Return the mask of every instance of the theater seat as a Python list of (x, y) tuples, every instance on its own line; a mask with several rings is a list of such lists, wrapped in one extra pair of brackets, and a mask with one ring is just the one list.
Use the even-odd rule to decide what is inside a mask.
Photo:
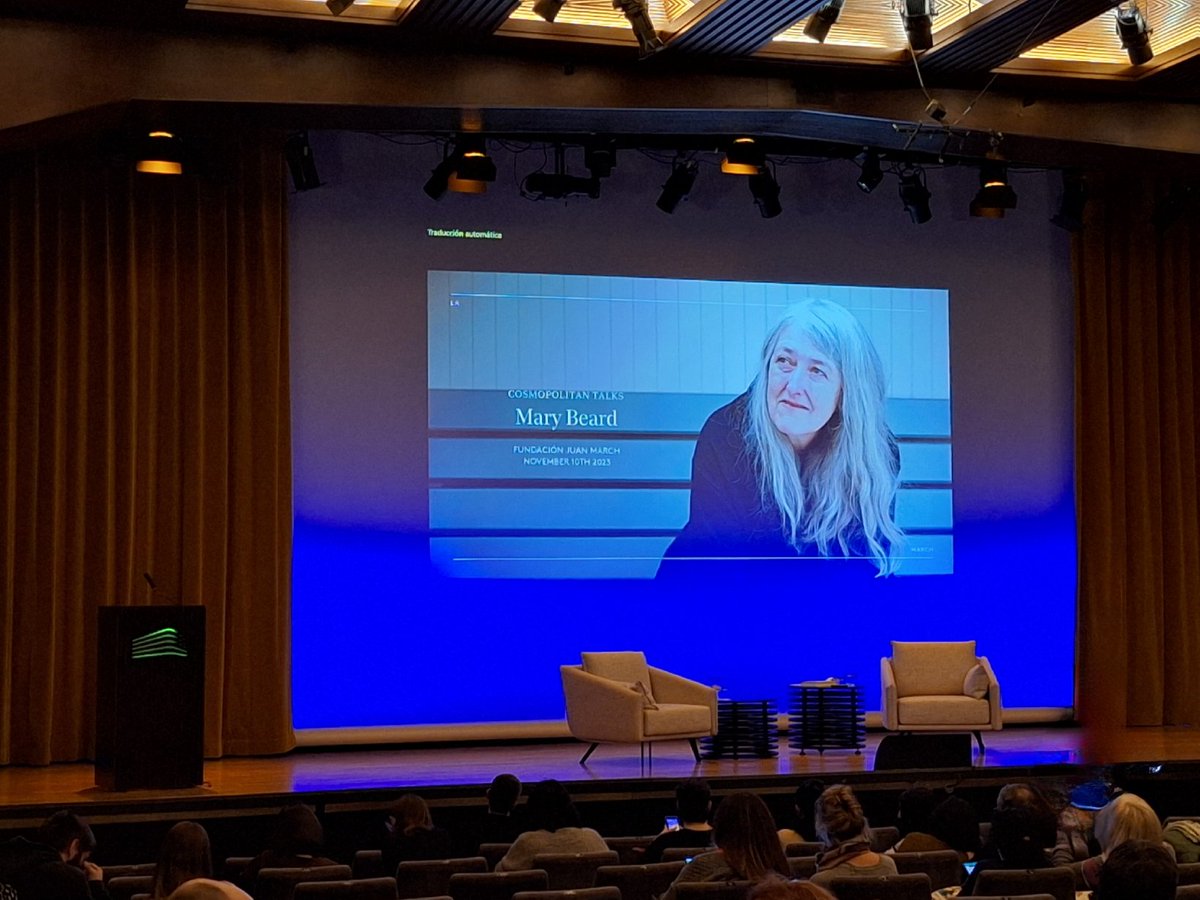
[(642, 652), (584, 652), (581, 666), (562, 666), (561, 673), (569, 728), (573, 737), (591, 744), (579, 762), (584, 764), (600, 743), (637, 743), (645, 756), (654, 741), (689, 739), (696, 761), (700, 759), (696, 738), (715, 735), (717, 728), (717, 689), (650, 666)]
[(892, 641), (892, 656), (881, 659), (882, 705), (883, 725), (887, 730), (905, 732), (932, 731), (952, 731), (973, 733), (982, 753), (984, 749), (981, 731), (1000, 730), (1003, 724), (1000, 687), (986, 657), (976, 656), (975, 641), (951, 642), (910, 642)]

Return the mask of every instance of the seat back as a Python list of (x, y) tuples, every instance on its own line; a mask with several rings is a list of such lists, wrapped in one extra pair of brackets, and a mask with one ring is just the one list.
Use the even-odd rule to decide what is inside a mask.
[(396, 867), (395, 878), (399, 900), (444, 895), (449, 894), (449, 883), (451, 876), (457, 873), (486, 873), (488, 869), (486, 858), (480, 856), (454, 859), (414, 861), (403, 861)]
[(898, 697), (919, 696), (962, 695), (965, 675), (978, 662), (974, 641), (952, 642), (910, 642), (892, 641), (892, 664)]
[(493, 871), (498, 863), (508, 852), (512, 845), (511, 843), (481, 843), (478, 850), (478, 855), (483, 857), (486, 861), (488, 871)]
[(817, 865), (817, 857), (815, 856), (802, 856), (788, 857), (788, 861), (791, 877), (795, 879), (810, 879), (816, 871)]
[(593, 887), (595, 874), (598, 867), (619, 864), (619, 854), (614, 850), (582, 853), (548, 853), (535, 855), (531, 863), (534, 868), (546, 871), (549, 881), (549, 889), (554, 891), (577, 890)]
[(667, 862), (673, 862), (684, 861), (692, 859), (705, 853), (712, 852), (713, 847), (697, 848), (669, 847), (663, 850), (662, 857), (662, 861)]
[(929, 876), (933, 890), (960, 885), (963, 879), (963, 869), (958, 854), (953, 850), (918, 852), (898, 852), (892, 855), (899, 874), (922, 872)]
[(362, 878), (362, 879), (319, 882), (305, 882), (296, 885), (293, 897), (297, 900), (308, 898), (324, 900), (334, 900), (339, 897), (343, 900), (397, 900), (396, 881), (389, 877)]
[(381, 877), (387, 874), (384, 870), (383, 855), (382, 850), (360, 850), (355, 852), (351, 866), (354, 879)]
[(1075, 877), (1069, 867), (1062, 866), (1042, 869), (1012, 870), (987, 869), (978, 872), (975, 890), (979, 894), (1020, 895), (1039, 893), (1053, 895), (1056, 900), (1074, 900), (1075, 892)]
[(550, 889), (547, 873), (542, 869), (511, 872), (469, 873), (456, 873), (451, 875), (448, 886), (448, 893), (455, 900), (511, 900), (514, 894), (524, 891), (542, 891)]
[(249, 856), (235, 856), (233, 857), (227, 857), (224, 861), (221, 872), (221, 879), (241, 885), (247, 868), (254, 858)]
[(1200, 884), (1177, 885), (1175, 896), (1177, 900), (1200, 900)]
[(582, 652), (582, 667), (585, 672), (603, 678), (633, 684), (641, 681), (649, 691), (651, 683), (650, 671), (644, 653), (637, 651), (622, 651), (618, 652)]
[(106, 886), (111, 900), (130, 900), (136, 893), (152, 893), (154, 877), (152, 873), (145, 875), (133, 875), (117, 876), (109, 879)]
[(818, 842), (795, 842), (787, 844), (784, 848), (786, 856), (790, 858), (797, 857), (815, 857), (825, 850), (825, 844)]
[(654, 840), (654, 835), (642, 836), (604, 837), (608, 848), (615, 851), (619, 854), (619, 865), (635, 865), (642, 862), (642, 856), (645, 850)]
[(266, 867), (258, 871), (252, 894), (256, 900), (291, 900), (296, 886), (303, 882), (350, 880), (352, 876), (350, 867), (345, 865), (298, 867)]
[(622, 900), (651, 900), (665, 893), (685, 864), (680, 861), (651, 864), (604, 866), (597, 869), (594, 883), (596, 887), (615, 887), (620, 889)]
[(744, 900), (754, 882), (750, 881), (737, 880), (724, 882), (686, 882), (675, 885), (675, 894), (678, 900)]
[(152, 863), (112, 865), (103, 867), (103, 880), (106, 885), (112, 878), (136, 876), (153, 876), (156, 868), (156, 863)]
[(896, 844), (899, 840), (899, 828), (892, 826), (881, 826), (869, 828), (871, 849), (877, 853), (881, 853), (885, 852)]
[(1054, 900), (1054, 896), (1047, 894), (1040, 894), (1020, 895), (1019, 897), (1007, 896), (998, 896), (973, 894), (973, 900)]
[(833, 879), (829, 884), (830, 891), (840, 900), (929, 900), (931, 890), (929, 877), (921, 872), (911, 874), (880, 876), (855, 876)]
[(1200, 884), (1200, 862), (1194, 863), (1180, 863), (1178, 866), (1178, 885), (1187, 885)]
[(513, 900), (622, 900), (622, 895), (616, 887), (609, 886), (580, 889), (536, 891), (520, 892), (514, 895)]

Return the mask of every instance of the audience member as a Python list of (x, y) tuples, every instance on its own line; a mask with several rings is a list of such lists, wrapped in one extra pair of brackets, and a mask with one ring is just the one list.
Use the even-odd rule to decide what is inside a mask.
[(1093, 894), (1094, 900), (1171, 900), (1175, 897), (1178, 875), (1177, 863), (1160, 841), (1146, 840), (1130, 840), (1115, 846), (1110, 852), (1102, 870), (1098, 887)]
[(888, 852), (922, 852), (946, 848), (931, 835), (930, 822), (932, 813), (944, 795), (923, 786), (916, 786), (905, 791), (900, 795), (898, 807), (897, 824), (901, 838)]
[(103, 883), (103, 870), (88, 860), (96, 845), (94, 834), (85, 821), (68, 811), (58, 811), (45, 821), (32, 841), (20, 836), (0, 844), (0, 886), (10, 887), (21, 900), (98, 900), (109, 897)]
[[(995, 853), (994, 857), (980, 861), (962, 887), (961, 896), (973, 895), (980, 872), (991, 870), (1048, 868), (1052, 865), (1045, 848), (1047, 811), (1035, 806), (1010, 805), (996, 810), (993, 816), (991, 832), (991, 843)], [(1051, 824), (1054, 815), (1050, 810)]]
[(835, 900), (834, 896), (823, 888), (809, 881), (786, 880), (779, 876), (771, 875), (750, 889), (745, 900)]
[[(1016, 808), (1030, 809), (1037, 833), (1035, 840), (1049, 853), (1057, 842), (1057, 813), (1044, 794), (1038, 787), (1027, 783), (1010, 783), (1001, 788), (997, 797), (995, 812), (1005, 809)], [(985, 860), (996, 858), (997, 854), (994, 840), (990, 836), (988, 840), (980, 849), (979, 858)]]
[(451, 857), (450, 837), (447, 831), (433, 824), (429, 808), (424, 799), (417, 795), (409, 793), (401, 796), (392, 806), (384, 827), (382, 849), (385, 872), (392, 875), (401, 861), (444, 859)]
[(815, 827), (814, 810), (815, 803), (825, 788), (825, 784), (815, 779), (807, 779), (799, 784), (795, 791), (793, 802), (792, 826), (778, 830), (778, 836), (783, 846), (796, 843), (814, 842), (818, 840)]
[(681, 826), (675, 830), (666, 830), (655, 838), (645, 852), (643, 861), (648, 864), (661, 862), (663, 851), (667, 848), (707, 848), (713, 845), (713, 829), (708, 820), (711, 809), (711, 791), (704, 779), (694, 778), (678, 784), (675, 791), (677, 811)]
[(1068, 865), (1075, 862), (1081, 862), (1101, 852), (1095, 836), (1094, 827), (1095, 812), (1102, 808), (1109, 800), (1107, 786), (1101, 782), (1094, 780), (1078, 786), (1070, 791), (1067, 802), (1058, 814), (1058, 829), (1056, 842), (1051, 854), (1051, 860), (1056, 865)]
[(210, 843), (208, 835), (204, 828), (195, 822), (185, 821), (174, 825), (168, 832), (161, 847), (155, 871), (152, 893), (153, 900), (164, 900), (183, 884), (195, 878), (211, 878), (213, 874)]
[(323, 856), (324, 834), (321, 824), (312, 808), (301, 803), (283, 808), (277, 816), (267, 848), (255, 857), (247, 866), (242, 875), (242, 886), (251, 890), (260, 869), (270, 867), (286, 867), (303, 868), (336, 865), (334, 861)]
[(929, 827), (932, 836), (945, 847), (955, 850), (963, 862), (976, 858), (980, 850), (980, 839), (979, 820), (974, 808), (969, 802), (955, 795), (950, 795), (932, 813)]
[(519, 836), (496, 866), (496, 871), (511, 871), (531, 869), (534, 856), (543, 853), (580, 853), (606, 851), (608, 847), (603, 838), (594, 829), (582, 827), (578, 813), (566, 789), (560, 782), (551, 779), (539, 782), (529, 789), (526, 810), (530, 829)]
[(1094, 890), (1100, 882), (1102, 869), (1110, 852), (1119, 845), (1131, 840), (1163, 842), (1163, 832), (1157, 815), (1146, 801), (1134, 794), (1124, 793), (1114, 798), (1096, 814), (1095, 821), (1096, 838), (1100, 846), (1100, 853), (1084, 861), (1081, 866), (1083, 879), (1088, 889)]
[(717, 807), (713, 824), (713, 837), (716, 850), (702, 853), (686, 865), (661, 900), (675, 900), (675, 886), (682, 883), (739, 880), (760, 881), (772, 875), (789, 878), (790, 870), (777, 834), (774, 821), (765, 803), (753, 793), (739, 792), (725, 797)]
[(1189, 863), (1200, 862), (1200, 822), (1191, 820), (1180, 820), (1168, 824), (1163, 831), (1163, 839), (1174, 850), (1177, 863)]
[(213, 880), (206, 878), (196, 878), (185, 883), (177, 889), (169, 896), (168, 900), (252, 900), (249, 894), (229, 882)]
[(477, 823), (470, 836), (470, 846), (465, 848), (471, 856), (477, 853), (480, 845), (486, 843), (512, 843), (522, 831), (514, 812), (522, 793), (522, 785), (517, 776), (510, 774), (500, 774), (495, 777), (486, 793), (488, 808), (485, 814)]
[(889, 875), (898, 874), (892, 858), (876, 853), (871, 849), (868, 825), (860, 804), (848, 785), (835, 785), (823, 791), (815, 807), (817, 833), (827, 849), (818, 859), (817, 870), (811, 880), (826, 888), (835, 878)]

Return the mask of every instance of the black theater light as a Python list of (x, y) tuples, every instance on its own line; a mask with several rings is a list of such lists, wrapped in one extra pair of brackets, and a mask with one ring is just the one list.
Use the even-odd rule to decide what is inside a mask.
[(645, 0), (612, 0), (613, 8), (621, 11), (628, 21), (638, 41), (640, 52), (640, 58), (644, 59), (655, 54), (664, 48), (664, 43), (658, 35), (652, 20)]
[(926, 185), (924, 171), (918, 167), (913, 167), (902, 173), (900, 177), (899, 194), (905, 209), (914, 224), (922, 224), (929, 221), (933, 217), (929, 203), (931, 195)]
[(871, 193), (882, 182), (883, 174), (878, 153), (873, 150), (868, 150), (864, 158), (856, 184), (864, 193)]
[(1142, 65), (1153, 59), (1154, 55), (1150, 42), (1151, 31), (1142, 11), (1135, 0), (1121, 4), (1117, 7), (1115, 23), (1116, 31), (1132, 65)]
[(174, 133), (164, 130), (152, 130), (147, 133), (145, 137), (139, 140), (135, 153), (135, 168), (137, 172), (148, 174), (181, 175), (184, 171), (184, 155), (182, 143)]
[(594, 178), (608, 178), (617, 164), (617, 148), (616, 141), (610, 138), (592, 138), (587, 141), (584, 148), (584, 164)]
[(773, 218), (781, 214), (782, 208), (779, 199), (780, 187), (776, 179), (764, 168), (757, 173), (749, 177), (748, 182), (750, 191), (763, 218)]
[(903, 0), (902, 18), (909, 44), (913, 51), (923, 51), (932, 48), (934, 43), (932, 33), (932, 18), (936, 13), (934, 0)]
[(284, 154), (294, 186), (297, 191), (305, 191), (321, 186), (307, 132), (299, 132), (288, 137), (284, 144)]
[(477, 135), (465, 135), (460, 137), (456, 143), (454, 157), (455, 163), (454, 168), (448, 179), (448, 188), (452, 191), (460, 193), (485, 193), (488, 184), (495, 181), (497, 172), (494, 161), (487, 155), (485, 139)]
[(970, 215), (974, 217), (991, 218), (1003, 218), (1006, 210), (1016, 209), (1017, 203), (1017, 196), (1007, 180), (1007, 167), (1003, 161), (995, 160), (987, 160), (980, 167), (980, 188), (970, 204)]
[(338, 16), (342, 14), (347, 9), (354, 4), (355, 0), (325, 0), (327, 7), (333, 15)]
[(565, 4), (566, 0), (535, 0), (532, 6), (533, 12), (548, 22), (554, 22), (558, 14)]
[(844, 4), (844, 0), (829, 0), (811, 15), (804, 27), (803, 32), (806, 36), (819, 42), (824, 43), (832, 27), (838, 20)]
[(729, 174), (753, 176), (760, 173), (765, 163), (765, 154), (752, 137), (737, 137), (728, 148), (721, 165), (722, 172)]
[(681, 201), (686, 198), (694, 185), (698, 172), (698, 163), (691, 161), (678, 160), (673, 163), (671, 173), (664, 184), (656, 205), (661, 210), (667, 213), (673, 213)]

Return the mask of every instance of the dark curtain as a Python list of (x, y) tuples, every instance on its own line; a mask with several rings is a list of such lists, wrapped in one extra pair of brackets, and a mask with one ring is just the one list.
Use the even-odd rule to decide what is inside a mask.
[(218, 173), (199, 176), (147, 176), (56, 152), (8, 163), (0, 181), (0, 453), (0, 763), (40, 764), (91, 757), (94, 745), (97, 606), (193, 603), (207, 607), (206, 755), (275, 753), (292, 747), (289, 644), (291, 503), (285, 183), (278, 140), (258, 136), (233, 140), (218, 151)]
[(1167, 179), (1127, 172), (1095, 178), (1086, 226), (1074, 245), (1077, 293), (1077, 483), (1080, 559), (1078, 704), (1083, 722), (1093, 731), (1139, 725), (1164, 726), (1200, 723), (1200, 538), (1200, 448), (1196, 426), (1200, 410), (1200, 221), (1195, 204), (1171, 202), (1187, 195)]

